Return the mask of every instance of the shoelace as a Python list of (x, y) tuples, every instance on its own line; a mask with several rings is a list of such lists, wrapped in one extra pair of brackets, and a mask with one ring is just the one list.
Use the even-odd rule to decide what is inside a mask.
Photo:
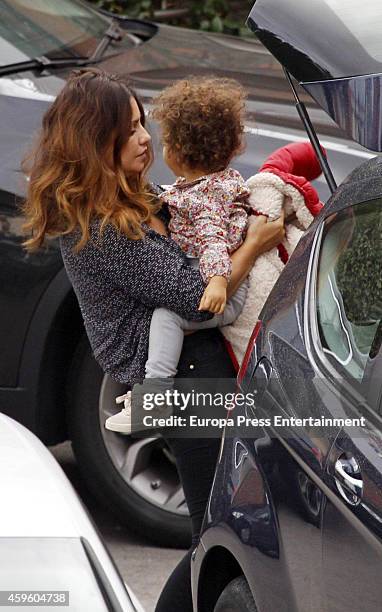
[(124, 408), (120, 411), (126, 416), (130, 416), (131, 414), (131, 391), (128, 391), (128, 392), (120, 396), (116, 397), (115, 401), (118, 404), (124, 403)]

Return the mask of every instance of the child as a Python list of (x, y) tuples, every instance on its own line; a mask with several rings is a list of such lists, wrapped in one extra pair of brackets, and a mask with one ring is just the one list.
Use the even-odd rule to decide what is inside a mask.
[[(244, 282), (231, 299), (227, 301), (227, 287), (231, 270), (230, 256), (242, 243), (247, 224), (249, 208), (247, 201), (249, 191), (240, 173), (229, 167), (230, 161), (243, 150), (243, 121), (245, 93), (240, 84), (233, 80), (220, 78), (191, 78), (176, 83), (168, 88), (155, 100), (152, 115), (160, 124), (162, 135), (164, 160), (178, 178), (173, 186), (163, 193), (161, 197), (168, 206), (171, 218), (168, 226), (171, 236), (189, 258), (192, 266), (198, 266), (206, 287), (198, 309), (209, 311), (216, 315), (208, 321), (201, 323), (186, 321), (174, 312), (161, 308), (154, 310), (151, 323), (148, 360), (146, 364), (146, 378), (171, 379), (175, 376), (183, 342), (183, 332), (227, 325), (236, 320), (244, 305), (248, 286)], [(123, 411), (107, 419), (105, 428), (125, 433), (131, 433), (130, 420), (131, 392), (117, 398), (117, 403), (125, 402)]]

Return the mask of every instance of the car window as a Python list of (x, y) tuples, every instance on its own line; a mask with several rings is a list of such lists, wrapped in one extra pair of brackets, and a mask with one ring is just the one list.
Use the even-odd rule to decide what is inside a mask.
[[(61, 56), (65, 50), (78, 55), (90, 55), (108, 27), (109, 21), (94, 10), (75, 0), (15, 0), (11, 2), (0, 0), (0, 47), (3, 51), (1, 60), (2, 64), (20, 61), (26, 57), (32, 57), (49, 54), (53, 52)], [(123, 44), (132, 45), (128, 37), (124, 37)]]
[(382, 255), (382, 200), (373, 200), (350, 208), (334, 215), (327, 220), (322, 238), (318, 268), (316, 292), (317, 317), (321, 350), (340, 373), (362, 384), (368, 362), (376, 357), (381, 347), (382, 335), (382, 271), (381, 267)]

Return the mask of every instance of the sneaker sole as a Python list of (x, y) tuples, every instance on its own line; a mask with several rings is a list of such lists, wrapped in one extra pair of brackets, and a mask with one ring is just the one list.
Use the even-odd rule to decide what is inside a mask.
[[(106, 420), (105, 427), (107, 430), (128, 435), (132, 434), (132, 428), (126, 426), (114, 424), (108, 424)], [(141, 422), (136, 424), (136, 429), (133, 425), (134, 433), (145, 431), (152, 429), (159, 429), (156, 427), (143, 426)], [(167, 418), (173, 414), (172, 409), (170, 412), (157, 414), (154, 416), (161, 418)]]
[(120, 426), (112, 424), (110, 425), (105, 423), (105, 427), (107, 430), (119, 433), (124, 433), (122, 434), (130, 435), (131, 433), (131, 428)]

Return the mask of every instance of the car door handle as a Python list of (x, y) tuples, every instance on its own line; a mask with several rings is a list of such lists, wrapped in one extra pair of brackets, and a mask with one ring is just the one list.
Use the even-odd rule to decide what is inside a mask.
[(352, 505), (359, 505), (363, 492), (363, 482), (359, 465), (355, 458), (353, 457), (349, 459), (345, 456), (341, 456), (335, 463), (334, 469), (335, 473), (334, 476), (337, 488), (342, 497), (349, 503)]

